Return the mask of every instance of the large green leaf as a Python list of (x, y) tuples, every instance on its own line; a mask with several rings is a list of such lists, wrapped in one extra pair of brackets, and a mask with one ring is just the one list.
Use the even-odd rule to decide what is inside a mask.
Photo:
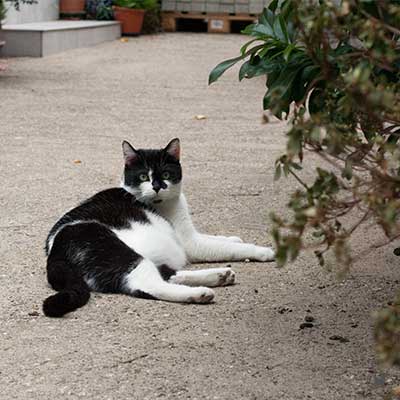
[(209, 75), (209, 85), (218, 80), (221, 75), (228, 69), (234, 65), (239, 61), (245, 58), (251, 54), (256, 52), (261, 49), (264, 45), (260, 45), (252, 48), (245, 53), (235, 58), (223, 61), (214, 68)]
[(264, 37), (264, 36), (275, 37), (275, 34), (273, 29), (270, 25), (266, 25), (258, 23), (256, 24), (252, 24), (247, 26), (242, 32), (243, 33), (251, 36)]
[(274, 115), (280, 119), (282, 118), (282, 113), (284, 112), (288, 114), (290, 105), (293, 100), (292, 95), (294, 86), (293, 84), (296, 78), (301, 72), (297, 68), (287, 66), (280, 71), (279, 75), (275, 75), (275, 80), (268, 79), (268, 89), (264, 97), (263, 102), (264, 109), (269, 109)]

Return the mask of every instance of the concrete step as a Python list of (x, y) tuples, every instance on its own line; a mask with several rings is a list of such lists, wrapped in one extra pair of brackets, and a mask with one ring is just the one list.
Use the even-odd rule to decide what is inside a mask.
[(103, 42), (118, 39), (121, 35), (121, 30), (120, 23), (115, 21), (89, 21), (85, 20), (73, 21), (59, 21), (20, 24), (14, 25), (4, 25), (0, 31), (0, 40), (4, 40), (6, 43), (0, 51), (2, 56), (9, 57), (21, 57), (25, 56), (36, 57), (41, 57), (71, 49), (92, 46)]

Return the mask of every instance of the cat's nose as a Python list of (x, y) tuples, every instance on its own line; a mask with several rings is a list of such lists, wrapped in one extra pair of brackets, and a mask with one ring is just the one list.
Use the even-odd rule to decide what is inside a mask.
[(153, 190), (157, 193), (160, 191), (161, 187), (161, 185), (156, 182), (154, 182), (152, 186), (153, 186)]

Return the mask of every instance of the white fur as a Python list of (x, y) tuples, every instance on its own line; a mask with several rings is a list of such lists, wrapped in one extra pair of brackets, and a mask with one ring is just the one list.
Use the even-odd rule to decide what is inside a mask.
[(275, 254), (272, 248), (268, 247), (263, 247), (240, 242), (237, 237), (230, 238), (222, 237), (224, 238), (201, 234), (195, 229), (190, 216), (187, 203), (184, 195), (182, 192), (178, 197), (167, 200), (155, 205), (158, 212), (165, 218), (171, 222), (185, 250), (186, 255), (189, 261), (194, 262), (242, 261), (247, 259), (259, 261), (269, 261), (274, 259)]
[(119, 230), (115, 229), (113, 230), (120, 240), (133, 249), (139, 254), (152, 261), (155, 265), (160, 265), (164, 264), (175, 270), (181, 270), (187, 263), (185, 252), (172, 226), (163, 218), (149, 211), (144, 211), (151, 224), (145, 224), (132, 221), (131, 228)]
[(213, 268), (205, 270), (185, 271), (178, 271), (176, 275), (175, 275), (170, 278), (170, 282), (180, 284), (191, 286), (205, 286), (210, 287), (225, 286), (233, 284), (235, 279), (235, 272), (229, 268)]
[(137, 289), (151, 295), (156, 298), (166, 301), (192, 303), (209, 303), (214, 297), (214, 292), (210, 289), (206, 287), (198, 287), (194, 288), (187, 286), (170, 283), (163, 280), (157, 268), (153, 262), (147, 259), (145, 259), (127, 276), (125, 285), (128, 292), (133, 294)]

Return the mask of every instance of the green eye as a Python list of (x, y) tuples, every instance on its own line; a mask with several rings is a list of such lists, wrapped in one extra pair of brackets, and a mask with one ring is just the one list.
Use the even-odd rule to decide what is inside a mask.
[(168, 180), (170, 177), (170, 173), (166, 171), (167, 172), (163, 172), (162, 177), (164, 180)]
[(142, 182), (148, 181), (149, 179), (147, 174), (141, 174), (140, 173), (139, 178)]

